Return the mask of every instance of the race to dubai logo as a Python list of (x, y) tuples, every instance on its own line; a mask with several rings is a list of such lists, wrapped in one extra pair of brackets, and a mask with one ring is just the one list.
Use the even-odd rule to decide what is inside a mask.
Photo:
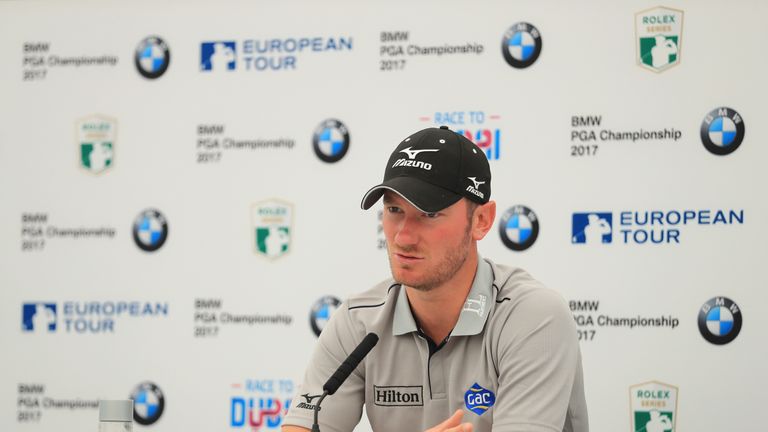
[(265, 431), (280, 431), (282, 423), (288, 413), (288, 409), (292, 404), (292, 398), (302, 400), (307, 398), (296, 395), (297, 386), (291, 379), (277, 378), (250, 378), (231, 384), (232, 395), (230, 397), (229, 410), (229, 430), (241, 430), (250, 432)]
[(631, 432), (675, 432), (678, 388), (670, 385), (655, 381), (630, 386)]
[(640, 66), (656, 72), (661, 72), (680, 63), (683, 23), (683, 11), (659, 6), (636, 13), (635, 18), (637, 61)]
[(257, 254), (273, 259), (279, 258), (290, 251), (293, 215), (293, 204), (277, 199), (271, 199), (252, 204), (251, 215), (254, 251)]
[(114, 159), (117, 123), (116, 119), (101, 115), (92, 115), (76, 121), (76, 140), (78, 148), (78, 155), (79, 165), (86, 170), (94, 174), (99, 174), (112, 167)]

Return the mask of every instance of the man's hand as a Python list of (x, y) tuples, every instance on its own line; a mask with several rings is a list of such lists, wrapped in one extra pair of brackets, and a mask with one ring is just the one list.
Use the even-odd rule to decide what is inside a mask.
[(473, 428), (473, 424), (466, 422), (461, 424), (461, 420), (463, 416), (463, 412), (460, 408), (449, 418), (443, 422), (429, 429), (424, 432), (472, 432)]

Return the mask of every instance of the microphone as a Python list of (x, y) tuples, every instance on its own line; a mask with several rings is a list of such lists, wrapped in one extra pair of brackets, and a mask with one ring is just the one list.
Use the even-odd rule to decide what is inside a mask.
[(379, 339), (375, 333), (368, 333), (359, 344), (323, 386), (323, 390), (332, 396), (348, 377), (363, 359), (377, 343)]
[(322, 401), (328, 395), (333, 395), (364, 358), (378, 342), (379, 338), (375, 333), (368, 333), (348, 357), (344, 361), (323, 386), (324, 392), (315, 406), (314, 415), (314, 422), (312, 428), (312, 432), (319, 432), (318, 415)]

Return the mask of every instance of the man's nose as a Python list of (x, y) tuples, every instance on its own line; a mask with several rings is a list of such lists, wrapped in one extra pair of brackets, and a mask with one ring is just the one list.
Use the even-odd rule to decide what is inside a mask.
[(416, 244), (418, 240), (417, 225), (416, 227), (417, 222), (412, 219), (414, 218), (406, 217), (400, 223), (397, 228), (394, 238), (396, 245), (404, 247), (412, 246)]

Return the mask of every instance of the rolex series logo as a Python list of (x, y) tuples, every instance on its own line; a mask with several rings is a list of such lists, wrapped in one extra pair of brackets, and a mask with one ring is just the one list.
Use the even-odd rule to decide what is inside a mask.
[(632, 432), (644, 432), (657, 431), (674, 432), (675, 430), (678, 388), (674, 386), (655, 381), (630, 386), (630, 395)]
[(637, 50), (637, 60), (639, 65), (647, 69), (657, 72), (661, 72), (673, 66), (679, 64), (682, 41), (683, 11), (664, 7), (658, 7), (636, 13), (635, 21), (636, 38)]
[(80, 119), (76, 124), (79, 165), (86, 170), (94, 174), (100, 174), (113, 166), (117, 122), (115, 119), (100, 115), (93, 115), (86, 118)]
[(277, 199), (272, 199), (253, 204), (251, 210), (251, 217), (253, 229), (253, 236), (252, 241), (255, 253), (273, 259), (283, 256), (290, 251), (293, 217), (293, 204)]

